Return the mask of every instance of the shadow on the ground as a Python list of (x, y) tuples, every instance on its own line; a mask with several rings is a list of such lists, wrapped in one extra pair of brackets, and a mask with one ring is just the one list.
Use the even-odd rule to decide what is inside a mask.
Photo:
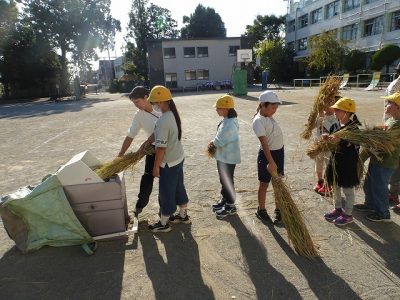
[[(301, 297), (295, 286), (285, 279), (285, 277), (274, 268), (268, 261), (268, 251), (262, 244), (248, 229), (242, 222), (238, 216), (234, 215), (226, 219), (236, 231), (243, 255), (249, 269), (248, 271), (250, 278), (254, 285), (256, 290), (257, 299), (301, 299)], [(229, 249), (226, 250), (229, 254)]]
[(49, 101), (29, 102), (25, 102), (2, 104), (0, 102), (0, 119), (8, 118), (13, 119), (27, 118), (41, 116), (45, 116), (49, 115), (58, 114), (66, 112), (77, 112), (93, 106), (93, 103), (113, 101), (115, 100), (108, 98), (98, 98), (93, 96), (90, 98), (86, 98), (79, 100), (73, 100), (71, 99), (59, 101)]
[(386, 263), (386, 268), (398, 277), (400, 277), (399, 244), (400, 246), (400, 226), (393, 222), (387, 223), (375, 223), (365, 218), (366, 214), (361, 212), (354, 211), (353, 216), (361, 223), (386, 242), (382, 242), (374, 238), (363, 230), (356, 224), (351, 224), (354, 225), (348, 228), (361, 239), (379, 255)]
[[(214, 295), (211, 289), (204, 283), (201, 272), (200, 260), (198, 246), (191, 233), (191, 225), (181, 224), (174, 227), (172, 231), (167, 234), (161, 233), (155, 235), (147, 230), (140, 230), (139, 237), (143, 251), (143, 255), (147, 274), (152, 283), (156, 299), (215, 299)], [(166, 262), (160, 253), (156, 238), (161, 241), (165, 249)], [(144, 222), (139, 225), (147, 227), (147, 222)]]
[(349, 286), (347, 282), (333, 272), (325, 263), (321, 258), (307, 259), (296, 254), (293, 250), (277, 231), (272, 223), (268, 227), (274, 237), (282, 249), (303, 275), (317, 299), (361, 299), (353, 289)]
[(0, 299), (120, 299), (121, 295), (124, 266), (126, 238), (109, 242), (100, 242), (96, 253), (92, 256), (87, 256), (79, 246), (57, 248), (51, 247), (45, 247), (37, 251), (27, 254), (22, 254), (15, 246), (8, 251), (0, 258)]

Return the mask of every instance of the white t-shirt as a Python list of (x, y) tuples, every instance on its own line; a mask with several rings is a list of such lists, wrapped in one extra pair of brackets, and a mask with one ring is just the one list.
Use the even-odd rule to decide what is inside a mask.
[(259, 114), (253, 119), (253, 130), (257, 137), (266, 136), (268, 141), (268, 146), (271, 151), (280, 149), (284, 146), (283, 141), (283, 134), (281, 129), (276, 121), (271, 117), (265, 117)]
[(130, 127), (128, 131), (128, 136), (132, 138), (135, 138), (141, 129), (142, 129), (146, 132), (147, 138), (152, 134), (154, 133), (155, 126), (156, 122), (161, 115), (161, 112), (154, 111), (154, 110), (150, 113), (146, 111), (142, 110), (138, 110), (134, 115), (131, 126)]
[(393, 94), (397, 92), (400, 92), (400, 75), (399, 77), (391, 82), (385, 92), (385, 95), (388, 96)]

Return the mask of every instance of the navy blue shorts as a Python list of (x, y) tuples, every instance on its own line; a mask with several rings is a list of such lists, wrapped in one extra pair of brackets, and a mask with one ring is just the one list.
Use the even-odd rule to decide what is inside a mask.
[(181, 205), (185, 204), (189, 201), (184, 184), (183, 167), (183, 161), (176, 166), (170, 167), (167, 164), (164, 168), (160, 168), (159, 191), (159, 199), (161, 211), (161, 215), (170, 215), (174, 213), (177, 209), (177, 205)]
[[(271, 180), (271, 174), (268, 172), (267, 167), (268, 162), (262, 149), (260, 149), (258, 153), (257, 161), (258, 169), (258, 179), (260, 182), (269, 183)], [(284, 175), (284, 149), (283, 147), (280, 149), (271, 151), (271, 154), (276, 164), (278, 169), (277, 170), (278, 174), (283, 175)]]

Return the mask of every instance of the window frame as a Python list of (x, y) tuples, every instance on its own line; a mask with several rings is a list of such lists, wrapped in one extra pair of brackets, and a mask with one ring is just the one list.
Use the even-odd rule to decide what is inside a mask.
[[(186, 70), (184, 71), (185, 81), (190, 81), (197, 80), (197, 74), (196, 70)], [(188, 80), (187, 75), (188, 71), (190, 73), (188, 74), (194, 73), (194, 78), (190, 77)]]
[[(317, 9), (316, 9), (311, 12), (311, 24), (315, 24), (321, 22), (323, 19), (323, 8), (321, 7)], [(315, 17), (317, 14), (318, 18), (316, 20)]]
[[(167, 88), (177, 88), (177, 81), (178, 83), (177, 73), (166, 73), (164, 74), (165, 84)], [(175, 77), (176, 80), (172, 80), (168, 81), (167, 78), (167, 76), (171, 76), (171, 78)], [(176, 83), (174, 84), (168, 84), (170, 83)]]
[[(207, 54), (209, 54), (208, 50), (208, 46), (200, 46), (198, 47), (197, 48), (197, 57), (201, 58), (206, 57), (210, 56)], [(207, 52), (205, 55), (200, 53), (199, 49), (201, 48), (203, 48), (207, 49), (206, 53)]]
[[(163, 58), (167, 59), (171, 59), (176, 58), (176, 52), (175, 47), (167, 47), (163, 48)], [(168, 55), (168, 57), (165, 52), (166, 52), (167, 48), (168, 50), (173, 49), (174, 55), (172, 56)]]
[(299, 29), (307, 27), (309, 22), (308, 17), (308, 13), (307, 13), (303, 15), (298, 18), (299, 25)]
[[(183, 57), (186, 58), (195, 58), (196, 56), (196, 47), (192, 46), (188, 47), (183, 47)], [(193, 51), (195, 53), (191, 54), (185, 54), (186, 51), (190, 49), (193, 49)]]
[[(242, 48), (240, 48), (240, 45), (239, 45), (232, 45), (228, 46), (228, 52), (229, 56), (237, 56), (237, 50)], [(233, 52), (231, 52), (231, 49), (233, 49)]]
[[(196, 70), (197, 81), (198, 80), (209, 80), (209, 69), (200, 69)], [(207, 77), (201, 76), (199, 76), (200, 71), (201, 72), (207, 72)]]

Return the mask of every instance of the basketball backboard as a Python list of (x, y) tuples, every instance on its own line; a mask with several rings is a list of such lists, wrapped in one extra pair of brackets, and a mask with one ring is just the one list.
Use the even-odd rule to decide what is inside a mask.
[(238, 49), (237, 52), (237, 61), (238, 63), (245, 62), (243, 63), (248, 63), (252, 61), (252, 49)]

